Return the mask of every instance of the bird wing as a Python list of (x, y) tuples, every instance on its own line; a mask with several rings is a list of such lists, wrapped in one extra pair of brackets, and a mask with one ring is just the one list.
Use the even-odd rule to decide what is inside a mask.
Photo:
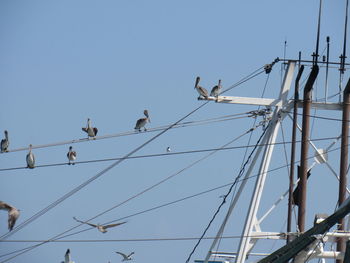
[(133, 252), (131, 252), (128, 256), (130, 259), (130, 255), (131, 256), (135, 253)]
[(85, 224), (87, 224), (93, 227), (97, 227), (97, 225), (90, 223), (79, 220), (75, 217), (72, 218), (78, 222)]
[(125, 223), (127, 222), (120, 222), (122, 223), (111, 224), (103, 226), (105, 229), (108, 228), (114, 227)]
[(95, 136), (97, 135), (98, 131), (98, 130), (95, 126), (93, 129)]
[(85, 132), (89, 132), (88, 131), (86, 127), (84, 127), (81, 129)]
[(10, 205), (2, 201), (0, 201), (0, 210), (7, 210), (8, 211), (12, 209), (13, 207)]
[(115, 251), (117, 252), (114, 252), (120, 255), (125, 259), (127, 259), (128, 258), (126, 254), (119, 252)]

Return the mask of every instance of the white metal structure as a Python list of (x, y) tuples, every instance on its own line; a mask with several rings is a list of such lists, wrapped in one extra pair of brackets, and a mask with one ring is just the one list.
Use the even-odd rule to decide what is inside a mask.
[[(281, 121), (288, 115), (293, 106), (293, 100), (288, 100), (287, 97), (291, 86), (296, 64), (296, 61), (289, 61), (279, 95), (278, 99), (239, 97), (221, 96), (215, 97), (208, 97), (208, 100), (213, 100), (219, 103), (242, 104), (265, 106), (274, 107), (272, 118), (265, 134), (257, 150), (237, 192), (231, 203), (226, 215), (208, 252), (203, 263), (208, 263), (211, 256), (226, 258), (230, 258), (237, 263), (244, 263), (248, 255), (254, 255), (257, 253), (250, 253), (256, 242), (260, 239), (286, 239), (286, 233), (266, 232), (262, 232), (260, 224), (279, 202), (287, 195), (288, 191), (281, 197), (265, 215), (258, 219), (257, 215), (270, 163)], [(245, 221), (245, 226), (243, 231), (238, 250), (236, 253), (229, 253), (213, 251), (223, 233), (227, 222), (246, 184), (247, 179), (251, 174), (261, 153), (262, 157), (258, 174)], [(323, 251), (323, 247), (315, 245), (308, 251), (313, 251), (311, 257), (310, 254), (300, 255), (295, 262), (304, 262), (305, 255), (310, 258), (341, 258), (343, 255), (339, 253)], [(325, 110), (342, 110), (342, 103), (328, 103), (312, 102), (312, 107)], [(333, 168), (329, 165), (327, 159), (320, 149), (318, 149), (312, 141), (309, 141), (320, 161), (320, 157), (323, 163), (324, 162), (334, 175), (337, 175)], [(327, 233), (326, 238), (330, 241), (334, 242), (335, 236), (342, 233)], [(345, 237), (350, 237), (350, 233), (344, 233)], [(303, 107), (300, 102), (297, 107)], [(326, 150), (333, 146), (334, 142)]]

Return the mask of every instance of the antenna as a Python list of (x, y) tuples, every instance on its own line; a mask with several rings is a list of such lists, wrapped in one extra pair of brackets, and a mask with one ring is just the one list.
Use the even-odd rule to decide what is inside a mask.
[(317, 36), (316, 45), (316, 49), (312, 56), (313, 56), (313, 59), (314, 65), (317, 65), (319, 53), (319, 46), (320, 30), (321, 16), (322, 4), (322, 0), (320, 0), (319, 9), (318, 23)]
[(347, 0), (346, 3), (346, 7), (345, 12), (346, 10), (345, 19), (344, 37), (343, 50), (343, 52), (341, 56), (340, 57), (340, 69), (341, 74), (344, 74), (345, 70), (345, 66), (346, 52), (346, 47), (347, 33), (347, 29), (348, 11), (348, 5), (349, 1)]

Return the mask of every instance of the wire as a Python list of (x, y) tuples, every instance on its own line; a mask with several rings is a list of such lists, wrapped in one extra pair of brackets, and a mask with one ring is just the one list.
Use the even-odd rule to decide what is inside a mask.
[(89, 184), (94, 181), (119, 164), (132, 155), (163, 134), (195, 112), (202, 108), (204, 106), (208, 104), (208, 102), (205, 102), (177, 121), (166, 129), (157, 134), (127, 154), (121, 159), (113, 163), (106, 168), (72, 190), (58, 199), (54, 202), (31, 217), (15, 228), (10, 232), (6, 234), (1, 236), (0, 239), (6, 238), (10, 236), (29, 224), (53, 208)]
[[(45, 144), (37, 145), (32, 145), (32, 149), (44, 148), (62, 145), (78, 143), (85, 142), (89, 142), (104, 139), (134, 135), (142, 134), (152, 132), (161, 131), (166, 129), (172, 125), (170, 123), (169, 125), (165, 125), (157, 127), (147, 129), (145, 132), (141, 132), (129, 131), (101, 136), (97, 136), (92, 139), (86, 138), (69, 140), (67, 141), (57, 142)], [(176, 124), (173, 128), (182, 128), (192, 126), (204, 125), (218, 122), (234, 120), (251, 116), (243, 116), (251, 113), (249, 112), (245, 112), (243, 113), (239, 113), (230, 115), (226, 115), (218, 117), (201, 120), (195, 121), (189, 121)], [(27, 150), (30, 149), (27, 147), (20, 148), (12, 149), (5, 152), (0, 152), (2, 154)]]
[[(344, 120), (340, 119), (327, 117), (312, 115), (305, 115), (312, 118), (316, 118), (321, 119), (333, 121), (338, 121), (342, 122)], [(283, 110), (282, 110), (282, 112), (291, 114), (294, 113), (289, 111)], [(298, 115), (302, 115), (302, 113), (297, 113)], [(349, 120), (348, 122), (350, 122)]]
[[(138, 215), (160, 208), (186, 200), (206, 193), (232, 185), (233, 183), (231, 182), (202, 192), (186, 197), (161, 205), (135, 213), (134, 214), (122, 217), (115, 220), (104, 223), (103, 225), (113, 223), (125, 219)], [(40, 244), (20, 249), (6, 254), (0, 255), (2, 257), (14, 254), (19, 252), (26, 251), (22, 253), (22, 254), (42, 245), (47, 243), (56, 241), (71, 236), (93, 229), (93, 227), (90, 227), (70, 234), (63, 236), (62, 235), (78, 227), (74, 227), (48, 240), (44, 241)], [(266, 173), (269, 173), (277, 171), (286, 167), (291, 164), (286, 164), (288, 165), (283, 165), (266, 171)], [(246, 178), (241, 179), (237, 182), (241, 182), (245, 180), (249, 180), (256, 177), (261, 174), (256, 174), (250, 176)], [(333, 152), (339, 150), (340, 147), (327, 151), (327, 153)], [(12, 242), (5, 240), (0, 240), (0, 242)], [(295, 161), (296, 164), (300, 163), (300, 161)], [(310, 159), (314, 157), (312, 156), (307, 158)], [(6, 262), (5, 260), (0, 263)], [(204, 236), (203, 239), (207, 239)]]
[[(241, 176), (242, 176), (246, 166), (250, 160), (251, 157), (259, 145), (259, 144), (261, 140), (265, 134), (268, 128), (267, 126), (266, 128), (261, 135), (258, 140), (255, 146), (248, 157), (247, 160), (244, 165), (241, 169), (233, 184), (230, 187), (228, 192), (224, 197), (222, 202), (217, 209), (214, 214), (212, 218), (198, 241), (189, 255), (186, 261), (186, 263), (188, 263), (203, 238), (213, 222), (217, 215), (220, 211), (222, 207), (226, 202), (226, 199), (231, 192), (233, 188), (238, 181)], [(268, 125), (269, 126), (270, 122)]]
[[(183, 151), (179, 152), (151, 154), (147, 155), (133, 156), (131, 156), (127, 158), (121, 157), (101, 159), (97, 159), (84, 161), (79, 161), (73, 163), (75, 164), (82, 164), (99, 162), (103, 162), (119, 160), (124, 159), (137, 159), (144, 158), (161, 157), (174, 155), (191, 154), (212, 151), (217, 150), (221, 151), (222, 150), (229, 150), (254, 147), (254, 145), (245, 145), (241, 146), (237, 146), (218, 148), (214, 148), (194, 150)], [(69, 165), (68, 161), (62, 163), (58, 163), (38, 165), (35, 168), (51, 167), (56, 166)], [(2, 168), (1, 167), (0, 172), (3, 171), (23, 169), (27, 169), (26, 165), (21, 167)], [(290, 142), (278, 142), (266, 144), (262, 144), (262, 146), (273, 145), (280, 145), (289, 144), (293, 142), (288, 141)], [(326, 137), (324, 138), (313, 139), (309, 141), (322, 141), (334, 139), (339, 138), (337, 137)], [(300, 143), (302, 141), (298, 140), (297, 139), (296, 143)]]
[[(230, 150), (246, 148), (251, 148), (255, 145), (245, 145), (241, 146), (237, 146), (218, 148), (201, 149), (176, 152), (159, 153), (153, 154), (135, 156), (131, 156), (127, 158), (123, 157), (108, 158), (102, 159), (98, 159), (82, 161), (77, 161), (73, 164), (86, 164), (90, 163), (103, 162), (114, 161), (124, 159), (138, 159), (147, 158), (160, 157), (176, 155), (188, 154), (192, 154), (212, 151), (216, 150), (221, 151), (226, 150)], [(68, 161), (61, 163), (57, 163), (38, 165), (34, 168), (42, 168), (58, 166), (69, 165)], [(0, 172), (5, 171), (24, 169), (28, 169), (25, 165), (20, 167), (0, 168)], [(279, 145), (290, 144), (293, 142), (289, 141), (287, 142), (278, 142), (266, 144), (262, 144), (262, 146), (273, 145)], [(325, 137), (323, 138), (313, 139), (310, 141), (320, 141), (331, 140), (339, 137)], [(301, 141), (297, 139), (296, 143), (300, 143)]]

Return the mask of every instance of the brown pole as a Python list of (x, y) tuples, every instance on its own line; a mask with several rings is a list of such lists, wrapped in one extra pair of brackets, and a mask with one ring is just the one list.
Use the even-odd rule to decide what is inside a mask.
[[(350, 120), (349, 116), (350, 106), (350, 78), (344, 90), (343, 95), (343, 108), (342, 123), (341, 146), (340, 166), (339, 183), (339, 197), (338, 202), (339, 206), (345, 201), (346, 197), (347, 176), (348, 158), (348, 141)], [(339, 238), (337, 241), (337, 251), (345, 252), (345, 242), (344, 238)], [(338, 221), (338, 231), (344, 231), (345, 229), (344, 222), (343, 218)], [(342, 260), (337, 260), (338, 263), (343, 262)]]
[(300, 232), (305, 232), (305, 222), (306, 200), (307, 181), (308, 161), (307, 163), (309, 144), (308, 146), (309, 141), (310, 117), (311, 106), (312, 96), (312, 88), (318, 74), (319, 68), (317, 64), (315, 64), (312, 69), (310, 75), (304, 88), (303, 108), (302, 131), (301, 157), (300, 168), (301, 173), (299, 183), (300, 186), (299, 197), (300, 202), (298, 212), (298, 227)]
[[(292, 219), (293, 198), (294, 180), (295, 156), (296, 141), (297, 123), (298, 110), (299, 92), (299, 82), (304, 69), (304, 65), (302, 65), (299, 69), (295, 82), (294, 102), (293, 119), (292, 141), (291, 150), (291, 162), (290, 171), (289, 190), (288, 211), (287, 229), (287, 233), (291, 233)], [(287, 243), (291, 242), (290, 241), (290, 237), (288, 234), (287, 239)]]

